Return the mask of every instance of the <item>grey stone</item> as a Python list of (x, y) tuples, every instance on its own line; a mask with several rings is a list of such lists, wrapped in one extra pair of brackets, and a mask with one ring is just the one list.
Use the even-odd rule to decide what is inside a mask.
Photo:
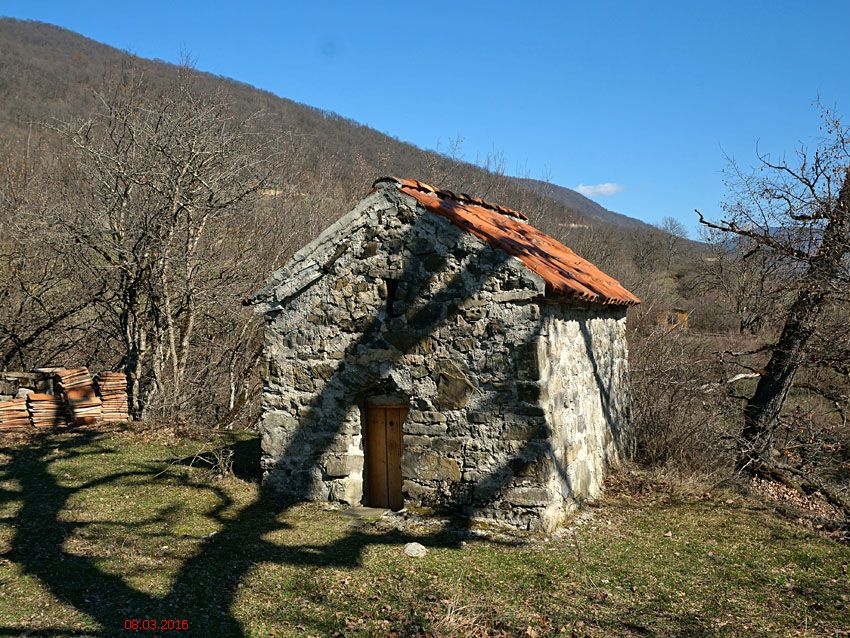
[(323, 380), (329, 380), (334, 374), (338, 366), (328, 362), (325, 362), (314, 365), (312, 369), (314, 375)]
[(446, 423), (447, 419), (445, 415), (437, 411), (422, 411), (416, 410), (410, 412), (408, 416), (408, 420), (414, 422), (431, 424), (442, 423)]
[(508, 490), (504, 493), (503, 498), (507, 501), (516, 505), (523, 506), (543, 506), (548, 504), (551, 499), (551, 494), (548, 489), (541, 487), (521, 487)]
[(438, 494), (438, 490), (434, 487), (422, 485), (413, 481), (407, 480), (403, 482), (403, 494), (419, 503), (430, 503)]
[(455, 409), (462, 408), (466, 405), (471, 394), (475, 390), (475, 386), (466, 373), (456, 362), (442, 360), (436, 366), (438, 377), (438, 384), (437, 405), (444, 409)]
[[(329, 477), (343, 477), (349, 475), (355, 468), (359, 464), (362, 468), (362, 458), (354, 457), (346, 455), (344, 456), (335, 455), (327, 458), (325, 464), (325, 474)], [(360, 463), (356, 463), (359, 459)]]
[(433, 436), (447, 433), (448, 427), (445, 423), (428, 423), (406, 422), (403, 427), (404, 432), (408, 434), (419, 435), (424, 435)]
[(458, 462), (439, 453), (430, 450), (417, 453), (406, 451), (403, 456), (402, 463), (402, 472), (403, 476), (417, 477), (424, 480), (447, 481), (459, 481), (461, 476), (461, 470)]
[(278, 430), (293, 430), (297, 425), (297, 421), (290, 412), (279, 410), (272, 410), (264, 412), (262, 419), (262, 425), (265, 431)]
[(470, 411), (467, 416), (468, 420), (472, 423), (481, 424), (485, 424), (493, 422), (495, 420), (493, 415), (489, 413), (477, 411)]
[(419, 340), (418, 336), (413, 331), (399, 327), (398, 329), (389, 329), (382, 335), (384, 340), (393, 347), (402, 352), (408, 352)]
[(535, 419), (530, 419), (526, 421), (518, 421), (506, 424), (503, 432), (503, 436), (506, 440), (515, 441), (528, 441), (539, 438), (546, 435), (546, 426)]

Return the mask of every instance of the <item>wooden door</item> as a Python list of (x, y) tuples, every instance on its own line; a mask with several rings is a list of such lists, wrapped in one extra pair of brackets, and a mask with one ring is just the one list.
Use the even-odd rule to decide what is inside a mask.
[(402, 437), (402, 425), (407, 414), (407, 408), (402, 406), (366, 406), (366, 443), (365, 448), (367, 480), (367, 505), (373, 507), (384, 507), (396, 510), (403, 509), (401, 465)]

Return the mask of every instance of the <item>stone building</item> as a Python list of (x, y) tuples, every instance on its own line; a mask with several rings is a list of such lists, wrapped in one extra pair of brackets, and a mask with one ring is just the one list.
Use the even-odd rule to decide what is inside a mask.
[(328, 500), (396, 509), (413, 504), (528, 529), (552, 530), (577, 505), (598, 495), (607, 468), (617, 460), (621, 433), (628, 421), (629, 399), (625, 322), (627, 308), (639, 300), (610, 277), (554, 239), (531, 227), (522, 213), (469, 196), (440, 190), (416, 181), (385, 177), (376, 181), (371, 194), (299, 252), (256, 293), (250, 302), (266, 316), (265, 349), (267, 368), (263, 398), (262, 463), (266, 485), (294, 499)]

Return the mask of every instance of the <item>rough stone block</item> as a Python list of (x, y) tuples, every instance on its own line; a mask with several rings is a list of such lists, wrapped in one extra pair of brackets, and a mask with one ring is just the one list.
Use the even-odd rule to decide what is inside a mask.
[(435, 366), (438, 377), (437, 392), (437, 405), (444, 409), (456, 409), (463, 408), (467, 403), (470, 396), (474, 391), (476, 386), (464, 370), (454, 361), (441, 360)]
[(286, 448), (289, 438), (285, 435), (284, 431), (279, 428), (274, 428), (270, 429), (264, 429), (261, 438), (261, 448), (268, 457), (275, 460), (281, 457)]
[(342, 477), (347, 476), (355, 471), (361, 471), (363, 466), (363, 457), (345, 454), (347, 455), (335, 455), (327, 457), (324, 464), (324, 472), (327, 477)]
[(547, 432), (546, 423), (541, 419), (532, 418), (525, 420), (511, 420), (506, 423), (502, 435), (505, 440), (510, 441), (528, 441), (541, 438), (546, 436)]
[(419, 453), (405, 451), (402, 461), (402, 474), (406, 477), (413, 477), (425, 480), (450, 481), (459, 481), (461, 476), (460, 464), (455, 460), (434, 452), (426, 451)]
[(278, 410), (271, 410), (264, 413), (262, 419), (262, 426), (264, 430), (280, 429), (287, 430), (294, 430), (298, 424), (297, 420), (289, 412)]
[(403, 432), (407, 434), (433, 436), (441, 435), (446, 433), (448, 429), (447, 423), (422, 423), (412, 422), (408, 420), (403, 425)]
[(330, 482), (328, 494), (328, 499), (351, 505), (359, 504), (363, 498), (363, 481), (361, 475), (347, 477), (347, 478)]
[(429, 424), (446, 423), (447, 417), (443, 414), (437, 411), (428, 411), (414, 410), (409, 412), (407, 421), (412, 422)]
[(485, 424), (489, 423), (494, 424), (498, 419), (498, 415), (487, 412), (477, 411), (470, 411), (467, 416), (468, 422), (479, 424)]
[(545, 506), (552, 502), (556, 497), (554, 493), (548, 489), (541, 487), (516, 487), (504, 491), (502, 499), (506, 501), (518, 506), (537, 507)]
[(423, 485), (414, 481), (404, 480), (402, 489), (404, 496), (408, 499), (420, 503), (433, 501), (438, 494), (438, 490), (434, 487)]
[(402, 442), (405, 448), (429, 448), (435, 439), (433, 436), (429, 436), (415, 435), (404, 433), (402, 438)]
[(301, 365), (298, 365), (293, 367), (293, 384), (296, 389), (303, 392), (313, 392), (315, 388), (315, 384), (311, 372)]

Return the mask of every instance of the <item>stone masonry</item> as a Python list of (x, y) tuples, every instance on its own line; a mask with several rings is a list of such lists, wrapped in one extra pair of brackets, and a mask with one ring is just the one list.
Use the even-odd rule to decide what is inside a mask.
[(263, 399), (262, 465), (267, 486), (293, 499), (329, 500), (356, 505), (364, 500), (363, 406), (372, 397), (390, 397), (410, 408), (402, 429), (402, 490), (405, 503), (528, 529), (551, 530), (582, 502), (598, 496), (607, 468), (617, 460), (620, 434), (628, 421), (627, 349), (625, 335), (626, 307), (591, 303), (547, 293), (546, 282), (522, 262), (433, 213), (397, 189), (383, 185), (301, 251), (255, 295), (253, 302), (266, 317), (265, 352), (267, 367)]

